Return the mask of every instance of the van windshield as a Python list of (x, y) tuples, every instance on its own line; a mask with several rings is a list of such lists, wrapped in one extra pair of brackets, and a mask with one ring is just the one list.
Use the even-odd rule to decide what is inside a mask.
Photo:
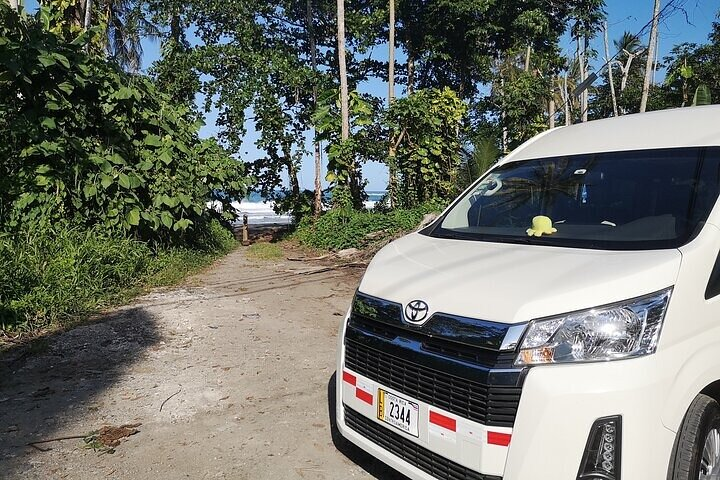
[(467, 195), (459, 199), (429, 234), (438, 237), (498, 242), (527, 243), (583, 248), (637, 250), (644, 249), (676, 248), (688, 242), (699, 230), (716, 202), (720, 180), (720, 147), (704, 147), (603, 153), (509, 162), (494, 169), (481, 179)]

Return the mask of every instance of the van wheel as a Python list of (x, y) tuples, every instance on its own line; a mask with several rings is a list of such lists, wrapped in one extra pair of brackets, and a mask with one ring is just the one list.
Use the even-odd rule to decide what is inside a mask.
[(687, 412), (677, 435), (668, 473), (668, 480), (720, 480), (720, 405), (712, 398), (701, 393), (695, 398)]

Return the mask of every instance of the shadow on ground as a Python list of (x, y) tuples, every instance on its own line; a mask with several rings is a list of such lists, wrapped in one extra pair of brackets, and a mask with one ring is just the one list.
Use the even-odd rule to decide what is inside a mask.
[[(142, 308), (129, 308), (104, 316), (93, 323), (35, 340), (32, 344), (12, 348), (0, 354), (0, 477), (8, 478), (21, 477), (22, 472), (32, 467), (29, 463), (32, 449), (27, 443), (59, 437), (59, 431), (77, 418), (98, 410), (104, 404), (112, 404), (113, 398), (106, 398), (105, 391), (132, 367), (146, 352), (160, 341), (156, 323), (150, 314)], [(72, 427), (88, 430), (70, 433), (86, 434), (102, 425)], [(58, 444), (46, 443), (40, 447), (52, 449)]]
[(336, 377), (337, 373), (333, 373), (329, 380), (327, 387), (330, 430), (334, 446), (344, 455), (350, 460), (378, 480), (409, 480), (405, 476), (396, 471), (342, 437), (337, 427), (336, 416)]

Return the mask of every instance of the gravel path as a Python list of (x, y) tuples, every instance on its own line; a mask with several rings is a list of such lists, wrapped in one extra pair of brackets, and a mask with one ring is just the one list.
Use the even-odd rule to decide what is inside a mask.
[[(306, 479), (363, 479), (398, 480), (402, 477), (355, 449), (346, 447), (339, 452), (331, 438), (327, 397), (333, 376), (338, 327), (362, 273), (357, 269), (343, 269), (307, 274), (320, 266), (302, 262), (252, 262), (240, 248), (180, 288), (154, 292), (89, 324), (42, 341), (31, 355), (16, 350), (0, 357), (0, 478), (45, 479)], [(106, 425), (117, 426), (137, 423), (138, 434), (122, 439), (112, 454), (87, 448), (83, 439), (74, 438), (27, 446), (31, 442), (56, 438), (83, 436)]]

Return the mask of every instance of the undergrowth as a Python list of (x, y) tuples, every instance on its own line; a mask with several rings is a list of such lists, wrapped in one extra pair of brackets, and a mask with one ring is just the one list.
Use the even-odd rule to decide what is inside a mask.
[(302, 220), (295, 231), (294, 236), (301, 244), (315, 248), (337, 250), (349, 248), (361, 248), (372, 241), (393, 236), (417, 228), (424, 216), (429, 213), (436, 213), (442, 210), (442, 205), (435, 203), (428, 203), (412, 209), (397, 209), (386, 212), (360, 211), (343, 208), (330, 210), (317, 219), (307, 218)]
[(82, 229), (64, 226), (0, 236), (0, 333), (11, 334), (37, 331), (51, 324), (64, 325), (95, 311), (128, 299), (148, 287), (174, 284), (233, 248), (236, 243), (232, 233), (214, 221), (207, 225), (202, 236), (185, 246), (172, 248), (152, 247), (147, 243), (117, 235), (113, 235), (100, 228)]

